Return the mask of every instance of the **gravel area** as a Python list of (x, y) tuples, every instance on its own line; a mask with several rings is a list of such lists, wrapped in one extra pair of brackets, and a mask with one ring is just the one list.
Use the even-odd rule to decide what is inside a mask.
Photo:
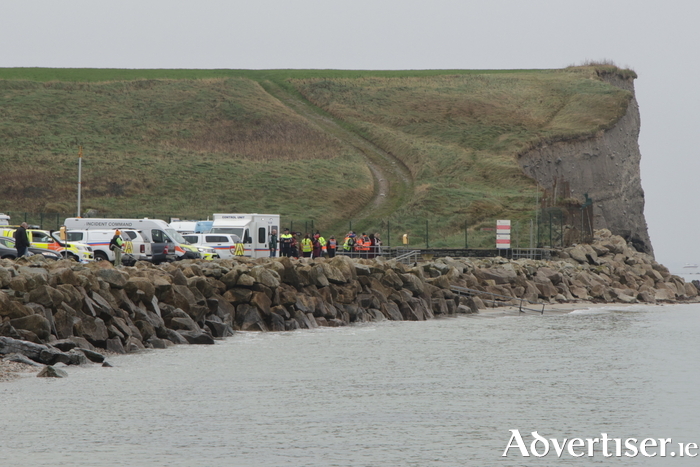
[(0, 359), (0, 383), (13, 380), (19, 377), (21, 373), (37, 373), (41, 370), (39, 367), (35, 367), (21, 363), (7, 361)]

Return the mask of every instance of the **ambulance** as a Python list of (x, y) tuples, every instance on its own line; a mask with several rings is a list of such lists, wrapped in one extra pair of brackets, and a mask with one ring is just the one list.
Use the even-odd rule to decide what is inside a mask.
[(213, 216), (213, 222), (210, 234), (228, 234), (237, 237), (242, 245), (242, 250), (243, 256), (255, 258), (270, 256), (269, 240), (272, 230), (276, 230), (279, 234), (280, 216), (275, 214), (233, 214), (215, 213)]
[[(158, 259), (163, 257), (170, 261), (184, 259), (198, 259), (205, 255), (211, 257), (214, 253), (213, 249), (204, 250), (201, 255), (198, 248), (188, 244), (186, 240), (163, 220), (146, 218), (140, 219), (96, 218), (66, 218), (64, 224), (68, 231), (105, 230), (117, 230), (136, 231), (143, 240), (134, 251), (146, 260), (159, 262)], [(98, 259), (109, 259), (109, 255), (105, 254)]]
[[(91, 249), (88, 245), (78, 242), (66, 242), (61, 240), (48, 231), (37, 229), (27, 229), (28, 238), (32, 247), (47, 249), (60, 253), (63, 256), (83, 263), (93, 261), (94, 257)], [(15, 227), (0, 229), (0, 235), (7, 237), (14, 238)]]

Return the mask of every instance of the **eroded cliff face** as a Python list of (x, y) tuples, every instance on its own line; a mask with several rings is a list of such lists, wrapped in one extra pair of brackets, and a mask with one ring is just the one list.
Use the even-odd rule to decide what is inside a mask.
[[(594, 229), (605, 228), (631, 242), (637, 250), (654, 255), (644, 215), (644, 193), (641, 185), (640, 170), (640, 153), (638, 143), (640, 120), (638, 104), (634, 96), (630, 102), (626, 113), (613, 128), (586, 139), (547, 144), (521, 155), (519, 162), (524, 172), (536, 180), (541, 187), (551, 190), (558, 179), (568, 182), (571, 190), (570, 196), (583, 202), (586, 193), (593, 201)], [(607, 75), (602, 78), (611, 84), (634, 93), (633, 81), (620, 78), (616, 76)]]

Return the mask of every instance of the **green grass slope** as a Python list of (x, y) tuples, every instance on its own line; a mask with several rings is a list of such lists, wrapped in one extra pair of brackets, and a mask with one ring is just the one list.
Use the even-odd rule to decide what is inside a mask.
[[(308, 106), (319, 117), (340, 126), (394, 157), (411, 172), (411, 193), (402, 194), (400, 205), (388, 203), (393, 212), (357, 220), (353, 227), (400, 235), (422, 236), (428, 222), (433, 246), (463, 246), (465, 222), (470, 225), (470, 246), (476, 246), (482, 227), (491, 226), (498, 217), (525, 222), (533, 216), (535, 184), (517, 167), (518, 154), (542, 142), (578, 138), (611, 127), (625, 113), (631, 94), (599, 80), (600, 67), (590, 66), (556, 70), (483, 71), (463, 70), (379, 71), (305, 70), (119, 70), (97, 69), (0, 69), (0, 161), (4, 178), (0, 190), (0, 211), (59, 212), (75, 212), (78, 146), (83, 146), (83, 206), (114, 215), (205, 218), (215, 212), (277, 212), (296, 225), (313, 220), (316, 226), (339, 234), (377, 193), (365, 157), (349, 139), (288, 106), (277, 97), (279, 89)], [(602, 71), (624, 74), (630, 72), (609, 68)]]

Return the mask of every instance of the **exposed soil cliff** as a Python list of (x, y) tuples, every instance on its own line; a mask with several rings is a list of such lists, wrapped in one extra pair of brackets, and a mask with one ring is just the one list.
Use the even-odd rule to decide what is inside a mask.
[(540, 186), (550, 190), (557, 181), (567, 181), (571, 191), (570, 196), (583, 202), (586, 194), (593, 200), (594, 229), (605, 228), (631, 242), (637, 250), (654, 255), (644, 215), (644, 196), (640, 176), (640, 153), (638, 143), (640, 120), (638, 104), (634, 95), (633, 80), (606, 73), (602, 78), (608, 83), (631, 92), (633, 96), (626, 113), (611, 129), (599, 133), (587, 139), (547, 144), (523, 154), (518, 161), (526, 174), (534, 178)]

